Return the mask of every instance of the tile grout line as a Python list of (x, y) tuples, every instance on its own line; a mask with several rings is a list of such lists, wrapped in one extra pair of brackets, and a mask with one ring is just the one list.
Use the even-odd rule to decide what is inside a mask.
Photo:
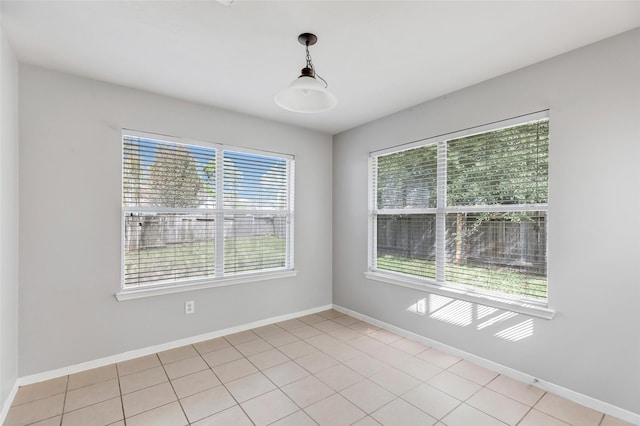
[[(264, 375), (273, 385), (298, 407), (300, 412), (301, 411), (311, 418), (312, 421), (317, 424), (317, 422), (306, 412), (304, 407), (302, 407), (297, 403), (291, 399), (291, 397), (281, 388), (283, 387), (297, 382), (305, 379), (312, 376), (323, 383), (325, 383), (321, 379), (317, 378), (316, 375), (303, 366), (296, 362), (296, 360), (279, 350), (279, 347), (274, 346), (274, 349), (278, 350), (281, 353), (291, 361), (289, 362), (293, 362), (297, 365), (304, 370), (309, 373), (309, 375), (286, 384), (281, 387), (274, 382), (267, 376), (263, 374), (261, 369), (248, 359), (247, 360), (258, 369), (258, 371)], [(296, 337), (297, 341), (304, 342), (308, 344), (305, 340), (294, 335), (292, 333), (275, 323), (274, 325), (278, 326), (283, 331)], [(310, 406), (328, 398), (336, 394), (340, 393), (332, 388), (330, 389), (334, 392), (332, 394), (325, 397), (309, 405)], [(318, 330), (323, 334), (328, 334), (309, 323), (305, 323), (305, 325), (297, 328), (300, 328), (306, 326), (310, 326)], [(311, 344), (310, 346), (322, 353), (323, 352)], [(285, 346), (288, 344), (297, 343), (295, 342), (287, 343), (280, 346)], [(282, 418), (283, 419), (296, 413), (292, 413)], [(280, 419), (273, 421), (272, 423), (279, 421)], [(255, 397), (250, 399), (258, 398), (258, 396)], [(330, 366), (326, 369), (331, 368)], [(337, 361), (340, 363), (340, 361), (336, 360)]]
[[(325, 383), (312, 372), (298, 363), (292, 358), (286, 354), (283, 353), (291, 362), (293, 362), (304, 370), (309, 373), (309, 375), (284, 385), (285, 386), (292, 384), (305, 379), (311, 376), (315, 378), (329, 387), (333, 392), (332, 394), (320, 399), (309, 405), (310, 406), (318, 403), (336, 394), (344, 398), (340, 393)], [(266, 378), (272, 382), (276, 388), (281, 392), (298, 407), (300, 411), (301, 411), (311, 419), (314, 423), (318, 424), (315, 419), (308, 414), (304, 407), (302, 407), (297, 403), (291, 399), (291, 398), (282, 388), (282, 387), (273, 382), (269, 377), (263, 374)], [(321, 353), (330, 356), (324, 352), (313, 345), (309, 344), (306, 340), (293, 335), (300, 341), (308, 344)], [(328, 333), (319, 329), (311, 324), (305, 322), (301, 320), (306, 326), (310, 326), (321, 332), (321, 334), (325, 334), (328, 335)], [(289, 334), (293, 334), (287, 330), (281, 327), (277, 323), (273, 324), (277, 326), (281, 329)], [(349, 367), (345, 365), (340, 361), (332, 357), (335, 361), (349, 369)], [(334, 366), (331, 366), (317, 372), (328, 370)], [(359, 409), (365, 413), (365, 417), (369, 415), (359, 407), (355, 406)], [(254, 364), (249, 360), (248, 361), (254, 365), (262, 374), (262, 371)], [(282, 418), (284, 419), (296, 413), (292, 413)], [(277, 347), (273, 347), (281, 353), (282, 353)], [(278, 419), (271, 423), (274, 423), (282, 419)], [(258, 396), (255, 397), (250, 399), (258, 398)], [(352, 405), (353, 403), (347, 399)], [(314, 337), (318, 335), (316, 335), (309, 337)], [(295, 341), (290, 343), (296, 343)], [(302, 326), (298, 328), (305, 327)], [(288, 345), (285, 344), (281, 346)], [(361, 419), (356, 420), (360, 421)]]
[[(240, 404), (240, 403), (235, 397), (229, 390), (226, 385), (220, 378), (213, 370), (213, 366), (209, 365), (209, 363), (205, 360), (203, 356), (204, 354), (202, 353), (193, 345), (196, 351), (201, 357), (205, 363), (211, 371), (220, 383), (219, 387), (220, 386), (223, 386), (227, 392), (228, 392), (231, 397), (241, 409), (245, 415), (249, 418), (251, 422), (255, 424), (244, 410)], [(226, 341), (229, 345), (237, 351), (246, 359), (250, 362), (233, 344), (223, 336), (219, 337)], [(215, 413), (210, 416), (205, 417), (205, 419), (209, 417), (213, 416), (221, 412), (226, 410), (225, 408), (217, 413)], [(220, 364), (218, 365), (223, 365), (237, 360), (233, 360), (225, 363)], [(208, 352), (206, 353), (216, 352), (217, 350)], [(223, 349), (225, 348), (220, 348), (219, 350)], [(252, 330), (248, 330), (246, 331), (250, 331)], [(246, 377), (248, 376), (244, 376), (242, 377)], [(219, 386), (215, 386), (213, 387), (217, 387)], [(237, 380), (241, 378), (236, 379)]]
[[(321, 378), (316, 377), (316, 373), (313, 373), (298, 363), (292, 358), (285, 354), (289, 359), (304, 370), (308, 372), (312, 376), (329, 387), (333, 392), (332, 394), (318, 400), (308, 406), (308, 407), (318, 403), (336, 394), (340, 395), (339, 392), (329, 386), (320, 379)], [(294, 401), (292, 400), (295, 405), (307, 416), (318, 426), (318, 423), (306, 410)], [(305, 322), (301, 320), (305, 325), (300, 327), (309, 326), (319, 331), (323, 334), (328, 334), (328, 333), (319, 329), (311, 324)], [(299, 341), (306, 343), (311, 346), (317, 350), (319, 349), (305, 341), (308, 339), (303, 339), (298, 337), (294, 335)], [(307, 378), (307, 376), (286, 384), (285, 386), (298, 382)], [(283, 390), (282, 390), (280, 386), (276, 385), (278, 389), (290, 399), (289, 395)], [(276, 325), (289, 334), (293, 335), (292, 333), (285, 329), (280, 326), (276, 322)], [(310, 338), (318, 335), (314, 335), (309, 337)], [(294, 414), (293, 413), (285, 418)], [(331, 368), (330, 366), (326, 369)], [(295, 343), (294, 341), (290, 343)], [(281, 346), (288, 345), (286, 344)], [(336, 360), (337, 361), (340, 363), (340, 361)]]
[[(164, 363), (157, 353), (155, 354), (159, 361), (167, 378), (169, 384), (174, 394), (182, 412), (187, 422), (187, 425), (191, 425), (191, 422), (177, 393), (174, 386), (172, 381), (167, 372)], [(194, 345), (186, 345), (193, 347), (194, 350), (200, 355), (198, 351)], [(161, 406), (169, 405), (173, 403), (173, 401), (169, 403)], [(149, 412), (160, 407), (156, 407), (151, 410), (146, 411)], [(177, 360), (173, 362), (178, 362)], [(205, 363), (206, 365), (206, 360)], [(141, 414), (143, 413), (138, 413)]]
[[(124, 396), (148, 389), (165, 383), (165, 382), (155, 384), (151, 385), (130, 392), (126, 394), (122, 394), (121, 390), (121, 395), (123, 414), (123, 419), (126, 425), (128, 418), (137, 416), (171, 404), (177, 401), (172, 401), (168, 403), (142, 411), (131, 416), (127, 417), (124, 408), (124, 404), (123, 400)], [(165, 374), (167, 378), (167, 382), (170, 384), (175, 395), (175, 391), (167, 374), (163, 364), (158, 355), (158, 353), (153, 354), (149, 354), (157, 357), (160, 363), (160, 367), (162, 367)], [(147, 368), (122, 376), (124, 377), (144, 372), (159, 367), (153, 367)], [(176, 398), (178, 399), (176, 393)], [(118, 379), (119, 382), (119, 376)], [(186, 419), (186, 413), (185, 416)], [(187, 420), (188, 423), (188, 417)]]
[[(533, 409), (536, 404), (542, 399), (547, 392), (542, 390), (542, 394), (535, 400), (532, 405), (528, 405), (528, 404), (522, 401), (515, 399), (508, 395), (502, 392), (488, 388), (488, 385), (496, 380), (500, 377), (509, 377), (499, 374), (497, 376), (484, 386), (486, 388), (491, 391), (498, 393), (498, 394), (508, 398), (513, 401), (526, 405), (532, 409)], [(514, 379), (513, 380), (526, 385), (531, 386), (523, 382), (518, 381)], [(527, 415), (529, 412), (527, 410)], [(451, 373), (454, 374), (456, 373)]]
[[(580, 425), (573, 425), (573, 424), (559, 418), (554, 415), (542, 410), (536, 410), (550, 417), (568, 425), (573, 426), (582, 426)], [(535, 403), (532, 407), (532, 411), (537, 406), (544, 397), (546, 395), (550, 393), (545, 391)], [(604, 418), (604, 413), (602, 413), (602, 414)], [(553, 395), (555, 394), (551, 394), (549, 395)]]
[[(529, 408), (519, 421), (516, 424), (516, 426), (520, 425), (529, 414), (533, 411), (535, 406), (544, 396), (544, 395), (548, 392), (544, 391), (543, 392), (529, 407), (528, 405)], [(493, 380), (488, 383), (487, 382), (487, 386), (501, 376), (502, 375), (497, 375)], [(497, 392), (500, 394), (507, 397), (509, 396), (502, 394), (501, 392)], [(514, 399), (511, 399), (518, 402), (521, 402)]]
[[(281, 391), (285, 396), (301, 410), (305, 411), (294, 401), (275, 383), (267, 376), (264, 374), (262, 369), (261, 369), (250, 360), (249, 357), (237, 349), (236, 345), (225, 339), (229, 345), (239, 352), (247, 362), (249, 362), (257, 371), (274, 385), (276, 389)], [(255, 422), (251, 418), (242, 405), (231, 392), (228, 388), (226, 383), (225, 383), (216, 375), (211, 366), (205, 361), (212, 373), (217, 377), (221, 384), (229, 394), (233, 398), (237, 405), (251, 422), (255, 425)], [(280, 351), (277, 347), (270, 344), (273, 348), (250, 355), (251, 356), (274, 349), (291, 361), (296, 362)], [(268, 393), (272, 391), (272, 390), (255, 396), (243, 402), (246, 402), (259, 397)], [(266, 341), (262, 336), (256, 333), (251, 330), (247, 330), (253, 332), (258, 338), (250, 341), (260, 339)], [(252, 373), (247, 375), (243, 376), (229, 382), (230, 383), (237, 380), (244, 378), (257, 373)], [(282, 418), (285, 418), (295, 413), (292, 413)], [(239, 345), (245, 343), (249, 342), (242, 342), (237, 344)], [(196, 347), (195, 349), (200, 355), (200, 352)], [(212, 414), (215, 415), (225, 410), (221, 410), (220, 412)], [(288, 333), (288, 331), (283, 329), (279, 327), (284, 331)], [(278, 419), (273, 422), (281, 420), (282, 419)], [(227, 363), (223, 363), (222, 365)]]
[[(447, 416), (464, 404), (473, 408), (476, 408), (466, 403), (467, 401), (486, 387), (486, 385), (482, 386), (474, 392), (467, 398), (461, 401), (462, 402), (447, 413), (437, 420), (441, 421)], [(460, 359), (460, 360), (442, 370), (473, 383), (479, 386), (479, 384), (473, 381), (454, 372), (449, 370), (460, 363), (464, 361), (464, 359)], [(481, 412), (501, 422), (501, 420), (494, 417), (483, 411), (478, 409)], [(441, 391), (448, 395), (457, 399), (455, 396), (449, 394), (448, 392), (441, 390)], [(498, 373), (489, 383), (497, 378), (499, 375)], [(436, 389), (440, 390), (433, 386)]]
[(64, 419), (65, 413), (65, 409), (67, 397), (69, 391), (70, 375), (66, 375), (66, 382), (62, 407), (62, 411), (60, 419), (60, 426), (62, 426)]
[(117, 375), (119, 394), (122, 412), (122, 419), (125, 426), (127, 422), (126, 419), (124, 408), (123, 396), (122, 387), (121, 383), (120, 378), (118, 363), (114, 363), (114, 364), (116, 371), (116, 377)]
[(523, 416), (516, 424), (516, 426), (520, 425), (525, 418), (533, 411), (533, 406), (530, 406), (529, 408)]
[[(422, 384), (430, 386), (439, 391), (441, 390), (438, 389), (428, 383), (401, 369), (392, 363), (379, 359), (374, 356), (373, 358), (385, 364), (389, 368), (393, 368), (406, 374), (418, 380), (420, 384), (408, 390), (399, 396), (374, 381), (372, 383), (376, 384), (392, 394), (394, 398), (390, 401), (377, 408), (371, 413), (367, 413), (366, 411), (359, 407), (366, 415), (365, 417), (370, 417), (377, 421), (370, 415), (373, 413), (387, 406), (395, 401), (400, 400), (412, 406), (421, 412), (436, 420), (438, 422), (452, 411), (459, 407), (463, 403), (462, 401), (448, 412), (443, 415), (442, 418), (437, 418), (411, 403), (410, 401), (405, 400), (402, 396), (410, 392)], [(388, 343), (371, 336), (371, 335), (376, 333), (382, 329), (366, 334), (356, 330), (348, 326), (342, 326), (355, 331), (361, 335), (369, 337), (383, 344), (383, 347), (390, 347), (398, 350), (408, 355), (407, 359), (415, 358), (420, 359), (416, 357), (417, 354), (412, 354), (392, 345), (403, 338), (397, 339)], [(362, 349), (350, 344), (350, 341), (356, 339), (350, 339), (346, 341), (340, 341), (357, 350), (362, 351)], [(447, 370), (425, 360), (422, 360), (436, 367), (441, 370), (438, 374)], [(378, 373), (374, 373), (372, 376), (368, 377), (363, 376), (365, 380), (371, 381), (371, 377)], [(422, 353), (428, 351), (430, 347), (418, 353)], [(338, 361), (341, 363), (347, 368), (350, 366), (344, 364), (342, 361)], [(458, 363), (456, 362), (449, 367), (451, 367)], [(451, 395), (449, 395), (455, 399), (459, 399)], [(328, 331), (323, 333), (329, 335)], [(441, 391), (442, 392), (448, 395), (448, 393)], [(461, 359), (457, 362), (463, 361)], [(366, 352), (362, 353), (366, 355)], [(341, 395), (340, 392), (336, 392)]]
[[(331, 366), (314, 373), (299, 364), (293, 359), (291, 360), (308, 372), (312, 376), (326, 385), (334, 392), (332, 394), (320, 399), (309, 406), (316, 404), (333, 396), (334, 395), (338, 395), (353, 405), (365, 414), (364, 417), (357, 420), (353, 423), (356, 423), (367, 417), (371, 417), (371, 413), (367, 413), (365, 410), (358, 406), (343, 395), (342, 396), (341, 392), (334, 389), (316, 376), (316, 374), (334, 367), (336, 366)], [(357, 382), (360, 383), (366, 380), (369, 380), (370, 378), (360, 374), (356, 372), (343, 361), (337, 359), (331, 355), (319, 348), (307, 342), (308, 338), (300, 340), (308, 344), (321, 353), (325, 354), (333, 359), (339, 363), (336, 365), (341, 365), (346, 368), (352, 371), (361, 376), (362, 376), (363, 380)], [(349, 344), (349, 341), (343, 341), (329, 334), (329, 332), (320, 329), (312, 325), (323, 321), (319, 321), (314, 323), (307, 325), (318, 330), (323, 334), (334, 338), (344, 344)], [(401, 397), (387, 390), (389, 392), (395, 397), (392, 400), (380, 407), (375, 410), (376, 411)], [(315, 420), (308, 414), (304, 408), (300, 408), (304, 412), (315, 422)], [(359, 351), (362, 349), (352, 346), (354, 345), (348, 345), (351, 347)], [(394, 367), (384, 361), (380, 361), (392, 367)], [(353, 330), (364, 336), (366, 336), (362, 333), (355, 330)], [(337, 323), (343, 327), (348, 328), (348, 327), (342, 325)], [(309, 338), (314, 337), (319, 335), (310, 336)], [(298, 381), (303, 380), (304, 378), (297, 380)], [(332, 319), (324, 319), (328, 320), (332, 321)], [(351, 385), (352, 386), (358, 383)], [(291, 383), (295, 383), (295, 381)]]
[[(241, 410), (246, 417), (254, 425), (256, 424), (253, 420), (245, 410), (240, 403), (233, 394), (227, 387), (225, 383), (218, 376), (213, 370), (213, 367), (208, 367), (211, 369), (213, 373), (218, 379), (227, 392), (236, 403), (236, 404)], [(256, 368), (258, 368), (245, 356), (239, 351), (242, 354), (244, 358)], [(228, 343), (236, 350), (238, 350), (232, 343), (227, 340)], [(248, 377), (248, 374), (247, 376), (243, 376), (235, 380), (238, 380), (245, 377)], [(212, 414), (212, 417), (213, 416), (225, 410), (222, 410), (217, 413)], [(261, 394), (255, 397), (257, 397), (265, 394)], [(219, 365), (223, 365), (225, 364), (221, 364)], [(259, 368), (258, 371), (260, 371)]]
[[(278, 390), (288, 398), (291, 402), (297, 406), (299, 410), (304, 412), (306, 415), (306, 413), (303, 408), (299, 406), (296, 402), (291, 399), (288, 394), (282, 390), (280, 386), (279, 386), (265, 374), (264, 373), (262, 369), (261, 369), (256, 365), (247, 357), (242, 354), (249, 363), (257, 369), (260, 374), (261, 374), (274, 385), (277, 390)], [(249, 419), (255, 426), (255, 422), (253, 420), (246, 411), (245, 411), (240, 402), (238, 402), (238, 405)], [(275, 350), (282, 354), (291, 361), (295, 363), (295, 360), (291, 359), (288, 355), (279, 350), (278, 347), (272, 345)], [(259, 397), (268, 393), (272, 391), (269, 391), (262, 394), (253, 397), (243, 402), (246, 402)], [(277, 419), (270, 423), (274, 423), (280, 420), (295, 414), (295, 412), (291, 413), (283, 418)], [(288, 331), (277, 325), (277, 323), (272, 324), (276, 326), (277, 326), (282, 330), (290, 334)], [(261, 336), (256, 333), (253, 334), (256, 334), (259, 338), (263, 338)], [(235, 401), (235, 397), (229, 392), (232, 396)], [(234, 347), (235, 348), (234, 344), (229, 343)], [(281, 365), (283, 364), (279, 364), (277, 365)], [(248, 376), (244, 376), (242, 377), (246, 377)], [(262, 351), (265, 352), (267, 351)]]
[[(441, 417), (436, 419), (436, 420), (440, 421), (452, 412), (463, 404), (466, 404), (466, 401), (486, 387), (490, 383), (501, 375), (496, 373), (496, 376), (492, 379), (485, 385), (481, 385), (472, 381), (471, 382), (481, 386), (474, 393), (465, 399), (461, 400), (445, 391), (443, 391), (433, 386), (425, 381), (421, 380), (416, 377), (412, 375), (411, 376), (417, 379), (421, 383), (429, 386), (452, 397), (460, 402), (448, 412)], [(433, 417), (431, 413), (427, 413), (420, 408), (416, 406), (410, 402), (401, 397), (416, 388), (415, 387), (400, 395), (394, 394), (395, 398), (391, 401), (381, 407), (379, 407), (376, 411), (389, 404), (397, 399), (400, 399), (413, 406), (417, 409), (426, 414)], [(388, 347), (392, 347), (401, 351), (401, 349), (395, 348), (392, 344), (397, 341), (402, 339), (397, 339), (388, 343), (374, 337), (372, 338)], [(442, 368), (436, 365), (441, 370), (438, 374), (444, 371), (447, 371), (451, 368), (465, 360), (459, 359), (458, 361), (446, 368)], [(396, 366), (383, 360), (379, 360), (392, 368), (397, 368)], [(482, 413), (502, 422), (501, 420), (481, 410), (478, 410)], [(465, 377), (459, 375), (452, 371), (449, 373), (455, 375), (466, 380), (470, 380)], [(417, 354), (413, 355), (409, 353), (402, 351), (410, 356), (407, 358), (415, 358)], [(419, 352), (420, 354), (432, 348), (428, 348), (423, 351)], [(352, 345), (350, 345), (359, 351), (361, 349)], [(325, 331), (321, 330), (324, 334), (329, 335), (329, 333)], [(322, 352), (330, 356), (330, 355), (320, 349), (318, 349)], [(367, 416), (371, 415), (363, 410)], [(407, 373), (400, 369), (399, 371), (403, 371), (405, 374)], [(374, 332), (368, 334), (374, 334)], [(341, 363), (341, 361), (335, 360)], [(366, 335), (361, 333), (359, 334)], [(348, 341), (345, 343), (349, 343)], [(434, 364), (428, 363), (432, 365)], [(516, 401), (520, 403), (522, 402)], [(474, 408), (476, 407), (470, 406)], [(533, 407), (529, 407), (530, 409)], [(500, 394), (499, 392), (496, 393)], [(357, 408), (361, 409), (360, 407)]]

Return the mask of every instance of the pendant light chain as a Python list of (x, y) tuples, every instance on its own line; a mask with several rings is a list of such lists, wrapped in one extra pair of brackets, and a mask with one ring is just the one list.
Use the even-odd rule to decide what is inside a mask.
[(305, 45), (306, 49), (306, 59), (307, 67), (313, 70), (315, 75), (323, 84), (325, 88), (328, 88), (328, 84), (327, 81), (318, 74), (313, 65), (311, 56), (309, 50), (309, 42), (307, 41)]
[(306, 59), (307, 67), (313, 69), (314, 69), (311, 56), (309, 50), (309, 42), (306, 42)]

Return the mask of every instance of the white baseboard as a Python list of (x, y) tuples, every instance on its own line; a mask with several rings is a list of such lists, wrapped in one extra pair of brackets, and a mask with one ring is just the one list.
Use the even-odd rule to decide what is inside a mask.
[(352, 310), (334, 304), (333, 309), (408, 338), (456, 356), (516, 380), (532, 385), (574, 402), (636, 425), (640, 425), (640, 415), (594, 398), (549, 382), (544, 381), (522, 372), (436, 341), (376, 319)]
[(2, 408), (0, 412), (0, 425), (3, 424), (8, 414), (10, 408), (13, 402), (19, 388), (18, 381), (16, 381), (13, 386), (9, 394), (3, 403)]
[[(113, 364), (164, 351), (208, 340), (227, 335), (240, 332), (267, 325), (331, 309), (333, 305), (328, 305), (317, 307), (293, 313), (277, 316), (237, 326), (219, 330), (212, 332), (181, 339), (166, 343), (143, 348), (82, 363), (44, 372), (18, 378), (16, 389), (17, 391), (17, 386), (23, 386), (64, 376), (91, 369)], [(10, 405), (15, 395), (14, 393), (8, 403)]]

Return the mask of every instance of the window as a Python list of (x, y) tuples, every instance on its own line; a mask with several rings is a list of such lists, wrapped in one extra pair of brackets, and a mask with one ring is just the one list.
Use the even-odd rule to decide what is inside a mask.
[(546, 114), (526, 117), (448, 136), (374, 153), (370, 157), (370, 223), (369, 272), (485, 296), (546, 306), (547, 290), (548, 137), (549, 126)]
[(229, 278), (250, 275), (265, 276), (270, 273), (293, 270), (293, 185), (294, 159), (290, 156), (246, 150), (219, 145), (187, 144), (178, 139), (128, 131), (123, 132), (123, 251), (122, 286), (124, 290), (138, 289), (147, 287), (174, 286), (224, 280)]

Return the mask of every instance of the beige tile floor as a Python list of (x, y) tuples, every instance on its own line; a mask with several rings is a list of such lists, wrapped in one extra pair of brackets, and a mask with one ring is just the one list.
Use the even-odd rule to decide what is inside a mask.
[(629, 424), (530, 386), (332, 310), (235, 334), (23, 387), (19, 389), (4, 425), (74, 426), (136, 426), (295, 425), (394, 425), (482, 426), (505, 425), (536, 426), (605, 426)]

